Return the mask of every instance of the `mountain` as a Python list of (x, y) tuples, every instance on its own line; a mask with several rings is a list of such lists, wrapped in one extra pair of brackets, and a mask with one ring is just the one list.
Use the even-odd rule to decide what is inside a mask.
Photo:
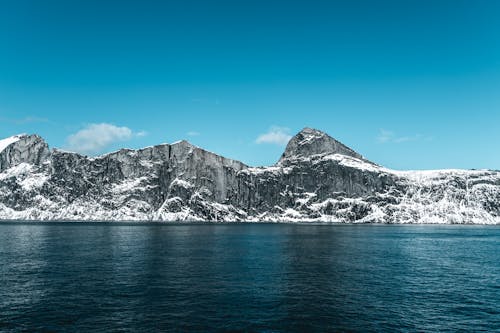
[(0, 140), (0, 220), (17, 220), (180, 221), (261, 221), (306, 222), (449, 223), (500, 224), (500, 171), (485, 170), (395, 171), (377, 165), (323, 132), (306, 127), (290, 140), (283, 155), (275, 165), (267, 167), (250, 167), (240, 162), (222, 157), (183, 141), (135, 150), (124, 149), (98, 157), (89, 157), (56, 149), (50, 150), (46, 142), (38, 135), (21, 135)]
[(278, 163), (282, 164), (287, 161), (318, 154), (339, 154), (348, 156), (363, 160), (365, 159), (353, 150), (321, 131), (309, 128), (305, 128), (292, 138), (287, 145), (286, 149)]

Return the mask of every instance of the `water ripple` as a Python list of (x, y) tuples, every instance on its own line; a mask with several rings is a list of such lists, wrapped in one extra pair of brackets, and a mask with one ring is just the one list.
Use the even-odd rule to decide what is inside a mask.
[(453, 226), (339, 226), (250, 224), (209, 225), (17, 224), (0, 224), (0, 332), (34, 331), (64, 331), (121, 332), (154, 331), (196, 332), (219, 331), (275, 332), (372, 331), (500, 331), (500, 227)]

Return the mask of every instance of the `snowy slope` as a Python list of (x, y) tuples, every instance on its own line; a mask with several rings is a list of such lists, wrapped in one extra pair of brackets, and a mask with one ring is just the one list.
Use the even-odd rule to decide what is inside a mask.
[(18, 141), (19, 141), (22, 136), (23, 135), (17, 135), (15, 136), (11, 136), (11, 137), (0, 140), (0, 152), (4, 151), (8, 146)]
[(500, 171), (483, 170), (395, 171), (376, 165), (325, 133), (311, 129), (304, 129), (291, 140), (279, 162), (274, 166), (254, 168), (204, 150), (185, 141), (133, 150), (121, 150), (98, 157), (91, 158), (74, 153), (57, 150), (49, 151), (45, 142), (39, 136), (21, 136), (0, 141), (10, 149), (0, 150), (0, 219), (131, 221), (155, 220), (160, 221), (239, 221), (385, 223), (455, 223), (500, 224)]

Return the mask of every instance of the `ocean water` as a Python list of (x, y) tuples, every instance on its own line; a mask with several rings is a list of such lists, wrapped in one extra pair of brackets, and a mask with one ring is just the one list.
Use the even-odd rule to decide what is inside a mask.
[(319, 225), (265, 224), (99, 224), (67, 223), (45, 224), (1, 223), (0, 228), (0, 331), (108, 332), (147, 332), (162, 331), (185, 332), (235, 331), (260, 332), (389, 331), (500, 331), (500, 226)]

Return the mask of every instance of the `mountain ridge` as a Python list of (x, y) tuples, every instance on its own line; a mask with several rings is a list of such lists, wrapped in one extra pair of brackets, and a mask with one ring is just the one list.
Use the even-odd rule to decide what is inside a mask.
[(182, 140), (172, 144), (162, 144), (134, 150), (124, 149), (94, 157), (49, 148), (46, 142), (37, 135), (18, 136), (8, 144), (0, 150), (0, 219), (53, 220), (81, 220), (228, 221), (285, 221), (411, 223), (500, 223), (500, 172), (488, 170), (396, 171), (379, 166), (323, 132), (306, 127), (291, 139), (279, 161), (272, 166), (252, 167), (236, 160), (226, 158)]
[[(171, 146), (181, 144), (185, 144), (214, 155), (220, 156), (225, 159), (234, 161), (242, 164), (249, 168), (264, 168), (279, 165), (283, 159), (290, 142), (304, 131), (308, 131), (310, 130), (322, 133), (358, 156), (335, 152), (328, 153), (324, 152), (325, 155), (330, 154), (332, 155), (337, 154), (354, 157), (377, 166), (381, 166), (381, 165), (367, 159), (362, 155), (358, 153), (354, 150), (341, 142), (333, 138), (323, 131), (308, 127), (304, 127), (301, 131), (291, 138), (285, 149), (285, 150), (276, 163), (269, 165), (250, 165), (236, 159), (224, 156), (215, 152), (204, 148), (193, 143), (186, 139), (182, 139), (171, 143), (163, 143), (137, 148), (123, 148), (93, 156), (61, 148), (56, 147), (49, 149), (52, 151), (64, 152), (65, 153), (74, 154), (91, 159), (97, 159), (122, 152), (138, 152), (157, 147), (166, 146)], [(486, 168), (473, 168), (469, 169), (457, 168), (433, 169), (418, 169), (400, 170), (389, 168), (386, 169), (390, 170), (404, 172), (432, 172), (453, 170), (460, 171), (489, 171), (500, 172), (500, 169)], [(48, 147), (48, 143), (44, 140), (42, 136), (35, 134), (20, 133), (0, 140), (0, 153), (7, 147), (2, 147), (1, 142), (13, 138), (34, 137), (43, 141)], [(320, 154), (310, 154), (313, 155), (322, 155)], [(298, 158), (302, 156), (294, 156)]]

